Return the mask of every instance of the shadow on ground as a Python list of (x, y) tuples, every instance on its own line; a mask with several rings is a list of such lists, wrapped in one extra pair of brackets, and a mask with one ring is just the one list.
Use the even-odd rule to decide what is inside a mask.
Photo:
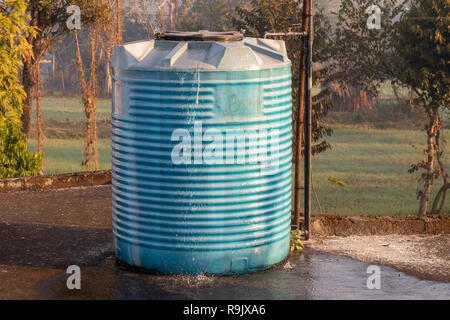
[(101, 264), (106, 257), (114, 255), (112, 240), (112, 234), (111, 230), (91, 229), (19, 224), (10, 224), (0, 223), (0, 242), (2, 246), (0, 257), (0, 265), (13, 265), (26, 267), (65, 268), (72, 264), (76, 264), (80, 266), (88, 266)]

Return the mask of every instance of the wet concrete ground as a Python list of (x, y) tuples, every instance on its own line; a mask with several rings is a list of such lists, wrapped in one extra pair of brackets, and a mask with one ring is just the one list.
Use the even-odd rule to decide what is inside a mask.
[[(238, 300), (247, 299), (450, 299), (450, 283), (421, 280), (381, 265), (381, 290), (369, 290), (366, 285), (368, 264), (307, 249), (303, 253), (291, 255), (287, 261), (268, 271), (247, 275), (223, 277), (162, 276), (139, 273), (117, 264), (114, 257), (111, 227), (111, 206), (107, 200), (110, 190), (105, 187), (33, 193), (0, 194), (0, 299), (234, 299)], [(78, 265), (81, 269), (81, 290), (69, 290), (66, 286), (67, 277), (66, 270), (69, 265)]]
[[(450, 299), (450, 284), (446, 283), (421, 280), (396, 271), (388, 267), (381, 267), (381, 290), (369, 290), (366, 285), (368, 264), (345, 258), (308, 250), (300, 254), (293, 255), (285, 262), (268, 271), (245, 275), (224, 277), (188, 276), (169, 276), (138, 273), (116, 263), (111, 250), (111, 241), (99, 242), (96, 247), (78, 251), (68, 250), (71, 255), (48, 255), (43, 252), (33, 255), (38, 259), (36, 264), (24, 263), (28, 266), (21, 266), (4, 260), (0, 266), (0, 298), (5, 299), (217, 299), (236, 300), (259, 299), (446, 299)], [(81, 290), (70, 290), (66, 288), (67, 275), (65, 267), (72, 264), (81, 265)], [(45, 266), (36, 266), (45, 261)], [(103, 250), (97, 250), (100, 245)], [(64, 268), (57, 268), (63, 264)]]

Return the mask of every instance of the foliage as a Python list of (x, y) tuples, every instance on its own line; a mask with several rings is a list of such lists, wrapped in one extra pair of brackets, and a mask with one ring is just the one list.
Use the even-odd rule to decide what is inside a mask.
[(0, 96), (0, 104), (1, 112), (3, 117), (13, 114), (19, 114), (22, 112), (21, 105), (24, 94), (22, 87), (17, 83), (18, 79), (17, 70), (21, 64), (19, 59), (24, 55), (29, 53), (31, 48), (28, 44), (23, 33), (32, 34), (33, 30), (27, 27), (25, 23), (25, 6), (24, 1), (10, 1), (0, 4), (0, 24), (2, 32), (0, 34), (0, 60), (1, 64), (0, 83), (1, 87)]
[[(233, 26), (228, 16), (235, 6), (244, 4), (248, 1), (240, 0), (191, 0), (191, 6), (186, 10), (186, 14), (179, 18), (176, 26), (178, 30), (187, 31), (207, 30), (214, 31), (227, 31)], [(187, 8), (186, 4), (184, 8)]]
[[(381, 85), (385, 80), (394, 79), (393, 69), (396, 64), (396, 57), (393, 53), (392, 37), (395, 32), (395, 23), (404, 11), (406, 0), (343, 0), (335, 14), (336, 26), (328, 51), (330, 57), (328, 73), (324, 77), (324, 84), (330, 86), (332, 90), (332, 100), (336, 110), (351, 112), (356, 112), (360, 110), (370, 110), (374, 108), (374, 100), (380, 93)], [(380, 29), (370, 29), (367, 24), (372, 21), (374, 11), (369, 11), (375, 7), (380, 9)]]
[[(447, 36), (448, 38), (449, 0), (343, 0), (338, 15), (338, 22), (334, 39), (330, 48), (330, 57), (339, 62), (333, 64), (327, 77), (327, 83), (337, 82), (343, 85), (349, 84), (360, 87), (372, 97), (378, 96), (383, 81), (391, 80), (394, 84), (407, 87), (414, 91), (417, 98), (411, 100), (413, 105), (420, 106), (428, 118), (425, 126), (427, 141), (426, 157), (423, 161), (413, 164), (410, 173), (423, 169), (426, 171), (419, 178), (422, 185), (418, 193), (420, 200), (419, 216), (425, 215), (428, 201), (433, 184), (442, 176), (447, 184), (447, 176), (442, 159), (444, 145), (441, 139), (440, 132), (443, 124), (439, 114), (445, 114), (444, 109), (449, 107), (448, 49)], [(372, 5), (377, 5), (381, 10), (381, 29), (369, 29), (367, 25), (368, 15), (365, 11)]]
[[(85, 25), (89, 25), (94, 22), (98, 21), (104, 16), (104, 12), (108, 9), (108, 4), (103, 0), (26, 0), (27, 6), (27, 11), (32, 15), (32, 19), (28, 21), (30, 25), (37, 27), (38, 34), (35, 38), (40, 40), (47, 47), (52, 44), (51, 41), (59, 39), (64, 35), (71, 31), (67, 29), (66, 22), (72, 14), (67, 12), (67, 8), (72, 5), (76, 5), (80, 7), (81, 11), (82, 29)], [(47, 40), (52, 40), (48, 42)]]
[(20, 130), (21, 127), (20, 116), (22, 112), (22, 101), (25, 95), (22, 87), (18, 81), (18, 69), (21, 64), (20, 58), (30, 53), (31, 48), (26, 39), (27, 36), (33, 36), (35, 31), (27, 26), (26, 21), (27, 17), (26, 12), (26, 5), (24, 0), (5, 0), (0, 6), (0, 24), (2, 32), (0, 34), (0, 178), (8, 178), (22, 176), (29, 176), (38, 174), (42, 159), (41, 154), (36, 154), (28, 152), (25, 135)]
[(450, 17), (450, 4), (448, 0), (416, 0), (398, 24), (398, 33), (394, 36), (395, 48), (394, 53), (400, 58), (396, 68), (396, 80), (400, 83), (408, 86), (413, 89), (417, 96), (413, 103), (422, 107), (428, 118), (425, 127), (427, 135), (427, 148), (424, 152), (425, 159), (411, 165), (410, 174), (421, 169), (425, 170), (418, 180), (422, 185), (417, 193), (420, 200), (419, 216), (426, 215), (428, 202), (432, 187), (439, 178), (443, 177), (444, 185), (448, 185), (448, 175), (445, 170), (442, 158), (444, 150), (441, 135), (441, 129), (443, 125), (443, 119), (439, 116), (448, 112), (450, 105), (450, 89), (448, 45), (448, 24)]
[(290, 233), (290, 251), (300, 251), (304, 249), (304, 246), (301, 240), (300, 230), (292, 230)]
[[(246, 36), (263, 37), (266, 32), (286, 32), (302, 22), (302, 11), (298, 2), (290, 0), (250, 0), (250, 8), (240, 7), (236, 7), (235, 13), (229, 17), (237, 30), (246, 30)], [(330, 91), (325, 87), (320, 93), (313, 97), (312, 119), (313, 129), (312, 138), (317, 144), (312, 147), (313, 154), (317, 154), (328, 150), (332, 147), (327, 140), (322, 140), (324, 137), (332, 135), (332, 129), (323, 124), (332, 106), (329, 100)], [(328, 53), (326, 49), (330, 41), (328, 31), (331, 29), (328, 20), (324, 17), (323, 10), (319, 8), (315, 13), (314, 25), (315, 31), (314, 37), (313, 62), (317, 64), (325, 63), (328, 59)], [(298, 94), (300, 51), (300, 43), (299, 38), (295, 37), (285, 39), (289, 57), (292, 62), (293, 82), (293, 118), (297, 119)], [(313, 75), (313, 80), (314, 84), (318, 84), (322, 79), (327, 68), (323, 68), (319, 71), (315, 71)]]
[(31, 117), (33, 101), (37, 93), (37, 89), (39, 82), (38, 72), (39, 62), (55, 42), (59, 40), (70, 31), (67, 27), (66, 23), (71, 14), (67, 12), (67, 8), (71, 5), (76, 5), (80, 7), (81, 11), (82, 28), (99, 19), (107, 8), (104, 0), (26, 0), (26, 10), (29, 14), (30, 18), (27, 22), (29, 26), (36, 30), (35, 35), (26, 37), (29, 44), (32, 48), (32, 54), (24, 56), (24, 65), (22, 69), (22, 82), (26, 95), (24, 102), (24, 109), (21, 117), (22, 121), (22, 128), (23, 132), (29, 135), (31, 126)]
[[(378, 95), (382, 83), (388, 79), (395, 79), (395, 73), (394, 68), (398, 61), (393, 53), (393, 36), (396, 31), (396, 22), (404, 11), (407, 0), (343, 0), (337, 14), (337, 23), (331, 44), (328, 48), (328, 53), (332, 60), (339, 63), (333, 63), (327, 75), (327, 82), (337, 82), (344, 86), (356, 86), (362, 88), (371, 98)], [(367, 22), (370, 16), (365, 11), (374, 4), (381, 9), (381, 29), (368, 29)]]
[(21, 131), (20, 122), (15, 122), (5, 119), (0, 119), (0, 178), (10, 178), (22, 176), (36, 176), (39, 172), (39, 168), (42, 163), (42, 155), (39, 153), (34, 153), (28, 152), (28, 147), (26, 141), (26, 136)]
[[(419, 0), (414, 3), (409, 11), (400, 22), (398, 28), (398, 34), (395, 39), (395, 53), (400, 58), (395, 71), (398, 81), (412, 88), (416, 91), (420, 101), (428, 114), (438, 113), (440, 108), (450, 110), (450, 99), (449, 57), (448, 28), (450, 16), (450, 2), (446, 0)], [(446, 111), (441, 110), (444, 114)]]
[(339, 189), (343, 189), (347, 187), (347, 184), (344, 182), (335, 177), (331, 176), (328, 179), (328, 181), (332, 184), (337, 187), (336, 190), (335, 195), (334, 212), (333, 212), (335, 215), (337, 210), (339, 197), (338, 196)]

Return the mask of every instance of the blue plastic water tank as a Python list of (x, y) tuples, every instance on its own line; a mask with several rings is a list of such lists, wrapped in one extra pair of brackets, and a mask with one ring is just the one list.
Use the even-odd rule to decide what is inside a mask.
[(291, 66), (283, 41), (249, 38), (238, 41), (180, 41), (174, 40), (156, 40), (131, 43), (116, 47), (114, 55), (114, 85), (112, 119), (113, 225), (116, 254), (119, 259), (128, 264), (170, 274), (222, 274), (243, 273), (266, 269), (284, 259), (288, 255), (291, 212), (291, 151), (292, 129)]

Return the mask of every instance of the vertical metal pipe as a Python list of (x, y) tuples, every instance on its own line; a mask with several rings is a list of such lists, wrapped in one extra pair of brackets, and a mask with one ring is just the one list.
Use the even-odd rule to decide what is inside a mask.
[[(294, 222), (295, 227), (298, 231), (300, 228), (301, 195), (301, 184), (302, 144), (304, 133), (304, 117), (305, 87), (306, 89), (305, 83), (306, 63), (305, 58), (307, 55), (306, 49), (307, 37), (304, 36), (301, 38), (300, 51), (299, 79), (298, 88), (298, 98), (296, 126), (296, 139), (297, 143), (295, 153), (296, 158), (295, 163), (295, 177)], [(302, 29), (301, 31), (307, 34), (309, 25), (309, 0), (303, 0), (302, 17)]]
[(310, 0), (309, 11), (309, 29), (307, 59), (306, 76), (307, 82), (306, 80), (307, 89), (306, 87), (305, 101), (306, 105), (305, 110), (305, 172), (305, 191), (304, 195), (305, 197), (304, 201), (305, 209), (305, 237), (308, 241), (311, 235), (310, 227), (311, 213), (311, 160), (312, 138), (312, 60), (313, 38), (313, 0)]

